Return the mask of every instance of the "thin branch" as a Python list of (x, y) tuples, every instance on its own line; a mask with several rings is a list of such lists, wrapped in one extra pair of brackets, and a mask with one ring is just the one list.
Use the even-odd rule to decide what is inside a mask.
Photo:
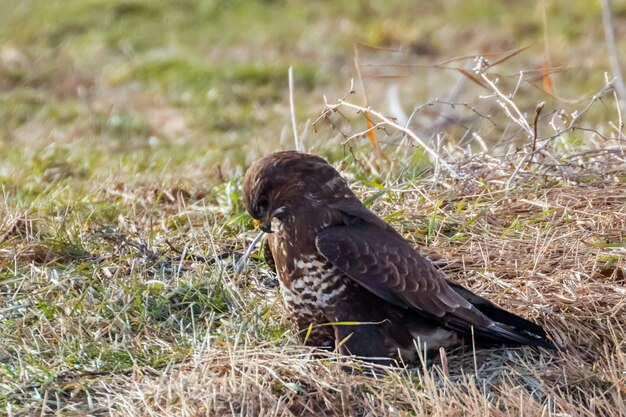
[(331, 112), (335, 111), (337, 107), (344, 106), (364, 113), (368, 113), (384, 122), (387, 125), (403, 133), (417, 143), (440, 164), (446, 169), (447, 169), (454, 178), (460, 178), (460, 175), (444, 160), (433, 150), (427, 146), (425, 142), (409, 129), (399, 124), (380, 113), (376, 111), (341, 100), (336, 105), (332, 106), (328, 109)]
[(538, 120), (541, 113), (544, 107), (545, 103), (546, 102), (542, 102), (537, 105), (535, 112), (535, 116), (533, 126), (533, 140), (532, 151), (534, 152), (536, 148), (536, 145), (538, 133)]
[(301, 142), (299, 140), (296, 120), (294, 100), (294, 83), (293, 66), (290, 66), (288, 71), (289, 89), (289, 98), (291, 118), (293, 132), (294, 138), (294, 142), (296, 151), (301, 152), (303, 151), (303, 147)]
[[(484, 72), (480, 74), (483, 79), (489, 85), (496, 96), (501, 100), (500, 103), (503, 108), (507, 113), (512, 120), (519, 125), (532, 137), (533, 132), (528, 122), (523, 114), (511, 99), (510, 99), (500, 91), (492, 80), (491, 80)], [(515, 115), (512, 114), (513, 111)]]

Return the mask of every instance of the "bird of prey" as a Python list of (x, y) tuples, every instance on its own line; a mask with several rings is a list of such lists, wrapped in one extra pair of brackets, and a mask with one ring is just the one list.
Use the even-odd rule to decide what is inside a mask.
[(479, 345), (527, 345), (551, 349), (555, 348), (540, 326), (507, 311), (446, 278), (430, 261), (419, 255), (401, 235), (362, 204), (336, 170), (320, 157), (292, 151), (272, 153), (249, 167), (244, 179), (243, 198), (248, 212), (269, 235), (267, 241), (273, 262), (279, 277), (281, 290), (286, 307), (296, 320), (300, 333), (307, 344), (324, 347), (338, 347), (342, 353), (364, 357), (374, 362), (390, 363), (394, 360), (411, 361), (417, 359), (417, 349), (432, 350), (474, 342)]

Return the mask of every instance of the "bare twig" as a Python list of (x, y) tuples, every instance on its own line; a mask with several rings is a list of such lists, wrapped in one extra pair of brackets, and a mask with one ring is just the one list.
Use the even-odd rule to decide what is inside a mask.
[(535, 110), (535, 116), (533, 124), (533, 139), (532, 152), (534, 152), (536, 148), (537, 137), (538, 133), (538, 120), (541, 113), (544, 107), (545, 103), (546, 102), (542, 102), (537, 105), (537, 106)]
[(294, 140), (295, 149), (300, 152), (302, 152), (303, 148), (302, 144), (299, 139), (296, 120), (294, 98), (294, 81), (293, 66), (290, 66), (288, 71), (289, 87), (289, 98), (291, 118)]
[(346, 101), (340, 100), (336, 105), (328, 105), (325, 111), (327, 115), (336, 111), (337, 107), (344, 106), (364, 113), (366, 112), (382, 121), (385, 124), (401, 132), (418, 144), (430, 155), (434, 158), (436, 162), (441, 164), (454, 178), (460, 178), (460, 177), (456, 170), (442, 158), (432, 149), (426, 145), (426, 144), (419, 136), (409, 129), (399, 124), (378, 112)]
[(489, 78), (485, 72), (481, 72), (480, 74), (483, 79), (488, 85), (500, 101), (499, 102), (502, 107), (512, 120), (522, 128), (531, 137), (533, 136), (533, 132), (528, 122), (523, 114), (512, 100), (501, 92), (493, 81)]
[(570, 129), (576, 125), (576, 124), (581, 118), (591, 107), (594, 103), (598, 101), (609, 92), (613, 91), (614, 88), (615, 78), (604, 85), (602, 89), (598, 93), (594, 95), (584, 108), (579, 112), (577, 111), (572, 114), (572, 119), (567, 128)]
[[(388, 159), (379, 144), (375, 133), (375, 129), (370, 129), (374, 123), (371, 119), (371, 116), (367, 110), (363, 112), (366, 119), (366, 123), (368, 128), (368, 137), (373, 146), (381, 157), (388, 161)], [(358, 52), (358, 48), (361, 44), (357, 42), (354, 46), (354, 61), (355, 69), (357, 73), (357, 77), (360, 82), (364, 97), (365, 107), (369, 108), (369, 100), (365, 83), (364, 78), (361, 73), (360, 66), (359, 56)]]

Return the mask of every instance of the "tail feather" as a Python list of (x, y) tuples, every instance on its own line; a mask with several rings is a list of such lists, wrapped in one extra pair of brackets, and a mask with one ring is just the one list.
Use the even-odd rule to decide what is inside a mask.
[(469, 290), (451, 281), (447, 280), (448, 284), (460, 295), (468, 301), (483, 314), (495, 322), (493, 327), (482, 331), (477, 330), (478, 335), (495, 341), (500, 340), (509, 342), (541, 347), (548, 349), (556, 349), (556, 346), (548, 340), (547, 334), (542, 327), (532, 322), (503, 309), (491, 302), (473, 293)]

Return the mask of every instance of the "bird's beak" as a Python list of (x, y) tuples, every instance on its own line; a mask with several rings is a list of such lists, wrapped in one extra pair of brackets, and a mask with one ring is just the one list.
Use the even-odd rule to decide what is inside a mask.
[(260, 227), (261, 230), (266, 233), (272, 233), (271, 227), (272, 219), (276, 216), (281, 214), (285, 212), (286, 208), (285, 206), (282, 206), (270, 212), (266, 215), (264, 219), (257, 219), (253, 218), (253, 223), (255, 227)]
[(257, 219), (253, 219), (253, 223), (255, 227), (260, 227), (260, 229), (264, 232), (269, 233), (273, 232), (271, 230), (271, 220), (269, 217), (265, 222), (261, 222), (263, 221)]

